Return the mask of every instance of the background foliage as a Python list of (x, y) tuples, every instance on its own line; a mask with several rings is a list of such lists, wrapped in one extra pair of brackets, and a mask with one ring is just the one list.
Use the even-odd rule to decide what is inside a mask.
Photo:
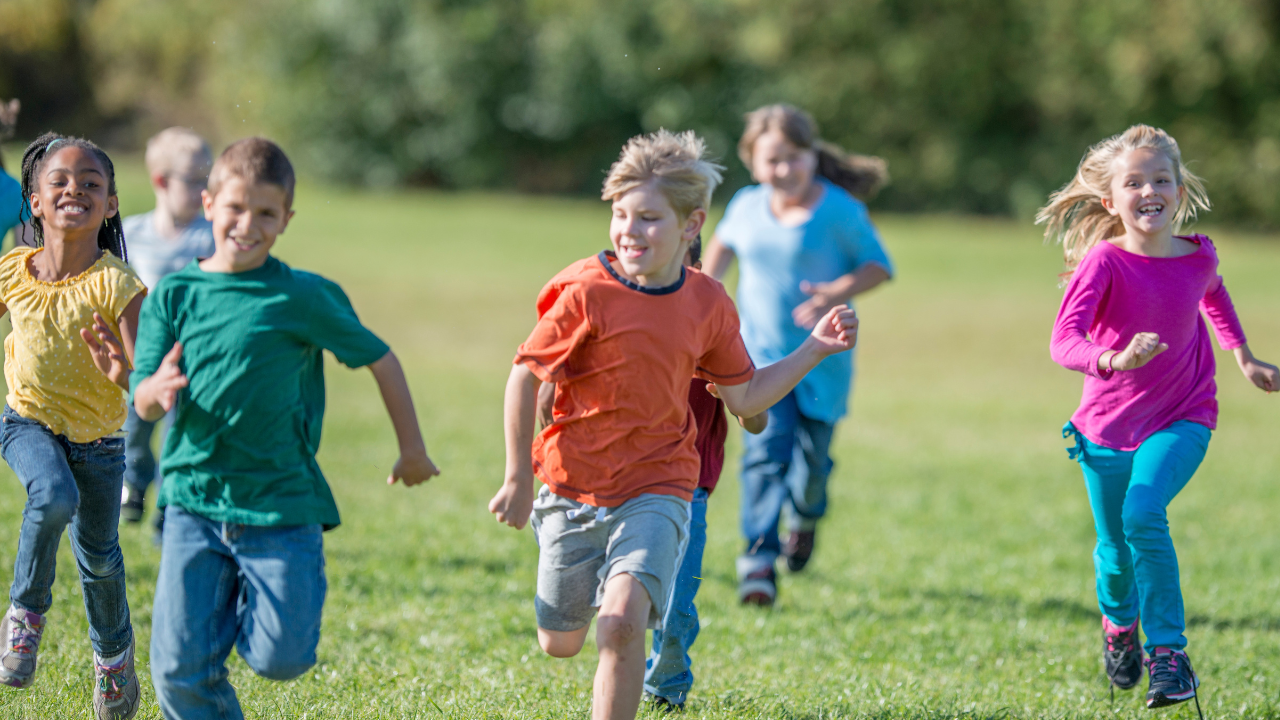
[(310, 171), (347, 183), (380, 186), (404, 183), (591, 193), (625, 137), (660, 126), (700, 130), (731, 169), (729, 189), (750, 181), (733, 154), (744, 110), (785, 99), (812, 110), (829, 140), (889, 159), (893, 182), (878, 202), (882, 208), (1029, 214), (1048, 192), (1068, 180), (1086, 146), (1135, 122), (1158, 124), (1176, 134), (1195, 170), (1207, 176), (1219, 221), (1280, 225), (1280, 97), (1279, 5), (1261, 0), (948, 0), (534, 0), (0, 0), (0, 96), (19, 95), (27, 102), (23, 137), (53, 125), (128, 146), (168, 123), (185, 123), (224, 141), (254, 131), (278, 136)]

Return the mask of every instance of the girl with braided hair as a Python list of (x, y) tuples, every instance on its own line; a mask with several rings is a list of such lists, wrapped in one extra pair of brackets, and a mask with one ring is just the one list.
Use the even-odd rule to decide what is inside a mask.
[(102, 720), (132, 718), (139, 700), (123, 560), (118, 535), (126, 442), (120, 431), (126, 417), (125, 397), (139, 313), (147, 289), (127, 264), (113, 166), (107, 155), (90, 141), (48, 133), (29, 145), (22, 159), (22, 189), (37, 247), (18, 247), (0, 258), (0, 314), (10, 312), (13, 328), (5, 343), (5, 376), (9, 390), (0, 424), (0, 453), (28, 492), (19, 539), (8, 610), (0, 621), (0, 682), (21, 689), (33, 683), (45, 614), (51, 606), (56, 554), (61, 535), (68, 528), (81, 581), (94, 655), (96, 716)]

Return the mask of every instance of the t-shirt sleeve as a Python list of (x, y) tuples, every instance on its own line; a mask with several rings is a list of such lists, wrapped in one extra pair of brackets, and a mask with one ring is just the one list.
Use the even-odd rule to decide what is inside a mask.
[(20, 223), (21, 210), (23, 205), (23, 201), (20, 183), (4, 171), (0, 169), (0, 240), (2, 240), (7, 231)]
[(134, 371), (130, 377), (129, 405), (133, 404), (136, 390), (139, 384), (157, 371), (165, 355), (172, 349), (176, 339), (172, 323), (168, 315), (166, 302), (167, 294), (158, 288), (156, 293), (149, 294), (143, 302), (140, 314), (138, 331), (134, 351)]
[(129, 267), (121, 263), (120, 267), (109, 272), (110, 286), (107, 293), (105, 308), (110, 315), (107, 319), (114, 323), (120, 318), (129, 304), (138, 294), (147, 292), (147, 288), (135, 272)]
[(567, 363), (576, 351), (588, 338), (592, 329), (582, 289), (573, 285), (565, 286), (553, 281), (541, 291), (537, 303), (539, 318), (533, 330), (524, 343), (519, 346), (513, 363), (526, 365), (542, 382), (558, 382), (563, 378)]
[(1114, 371), (1099, 371), (1098, 360), (1109, 349), (1090, 341), (1089, 334), (1098, 312), (1108, 293), (1110, 285), (1110, 271), (1100, 260), (1101, 256), (1096, 250), (1087, 255), (1076, 268), (1068, 285), (1053, 328), (1050, 350), (1052, 359), (1065, 368), (1101, 378), (1110, 378)]
[(1225, 350), (1233, 350), (1246, 344), (1247, 340), (1222, 276), (1217, 274), (1218, 261), (1215, 247), (1207, 236), (1199, 236), (1202, 243), (1206, 243), (1214, 255), (1214, 275), (1200, 303), (1200, 307), (1210, 321), (1221, 347)]
[(744, 212), (744, 207), (749, 201), (750, 186), (739, 190), (729, 202), (722, 218), (715, 228), (715, 236), (720, 243), (736, 253), (740, 251), (742, 217)]
[(721, 289), (713, 310), (713, 324), (715, 330), (704, 353), (699, 357), (695, 373), (698, 377), (722, 385), (738, 385), (750, 381), (754, 375), (755, 369), (741, 337), (739, 319), (733, 303)]
[(311, 344), (332, 352), (339, 362), (350, 368), (364, 367), (380, 359), (390, 351), (389, 346), (360, 322), (346, 294), (339, 285), (323, 278), (316, 277), (315, 290), (306, 296), (310, 314), (307, 339)]
[(891, 277), (896, 273), (890, 258), (884, 247), (877, 229), (871, 221), (865, 205), (855, 200), (840, 234), (843, 241), (843, 249), (850, 263), (851, 271), (855, 271), (869, 264), (881, 265)]
[(16, 274), (27, 256), (16, 248), (0, 257), (0, 303), (7, 303), (14, 283)]

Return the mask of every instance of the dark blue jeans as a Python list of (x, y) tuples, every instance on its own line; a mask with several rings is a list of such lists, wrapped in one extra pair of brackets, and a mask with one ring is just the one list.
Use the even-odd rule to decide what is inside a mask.
[(828, 453), (835, 425), (801, 415), (794, 391), (786, 396), (768, 411), (768, 427), (759, 436), (744, 432), (744, 450), (741, 477), (741, 526), (746, 548), (737, 563), (739, 578), (764, 567), (772, 567), (781, 551), (779, 524), (785, 511), (791, 529), (811, 529), (825, 514), (827, 507), (827, 482), (834, 464)]
[(233, 647), (257, 674), (276, 681), (296, 678), (314, 665), (321, 627), (321, 613), (326, 591), (321, 525), (263, 527), (217, 522), (172, 505), (166, 507), (162, 552), (153, 610), (150, 665), (157, 701), (168, 720), (241, 720), (243, 716), (225, 664)]
[(27, 492), (10, 597), (13, 606), (42, 615), (51, 608), (57, 549), (63, 532), (69, 526), (73, 552), (80, 575), (92, 646), (99, 656), (109, 657), (124, 651), (133, 640), (126, 592), (124, 563), (118, 537), (118, 530), (125, 451), (123, 438), (103, 438), (87, 443), (74, 443), (37, 422), (23, 417), (6, 406), (0, 419), (0, 452)]
[(664, 698), (676, 705), (684, 703), (694, 681), (689, 651), (697, 637), (700, 627), (694, 600), (699, 589), (702, 573), (702, 561), (706, 543), (706, 519), (708, 492), (703, 488), (696, 488), (691, 506), (689, 540), (673, 586), (673, 593), (661, 628), (653, 631), (653, 650), (646, 663), (645, 690), (652, 695)]

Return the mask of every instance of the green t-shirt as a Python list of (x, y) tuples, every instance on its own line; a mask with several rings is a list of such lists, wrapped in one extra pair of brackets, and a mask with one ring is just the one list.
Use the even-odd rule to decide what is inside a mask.
[(176, 341), (183, 343), (181, 366), (190, 384), (179, 393), (173, 425), (166, 437), (161, 464), (164, 480), (157, 504), (173, 504), (215, 521), (262, 526), (321, 524), (327, 529), (340, 524), (337, 506), (315, 458), (320, 440), (325, 398), (322, 350), (330, 350), (340, 362), (355, 369), (377, 361), (390, 350), (387, 345), (361, 324), (343, 290), (336, 284), (317, 275), (293, 269), (272, 257), (260, 268), (236, 274), (204, 272), (196, 261), (162, 279), (143, 302), (131, 388), (155, 372)]

